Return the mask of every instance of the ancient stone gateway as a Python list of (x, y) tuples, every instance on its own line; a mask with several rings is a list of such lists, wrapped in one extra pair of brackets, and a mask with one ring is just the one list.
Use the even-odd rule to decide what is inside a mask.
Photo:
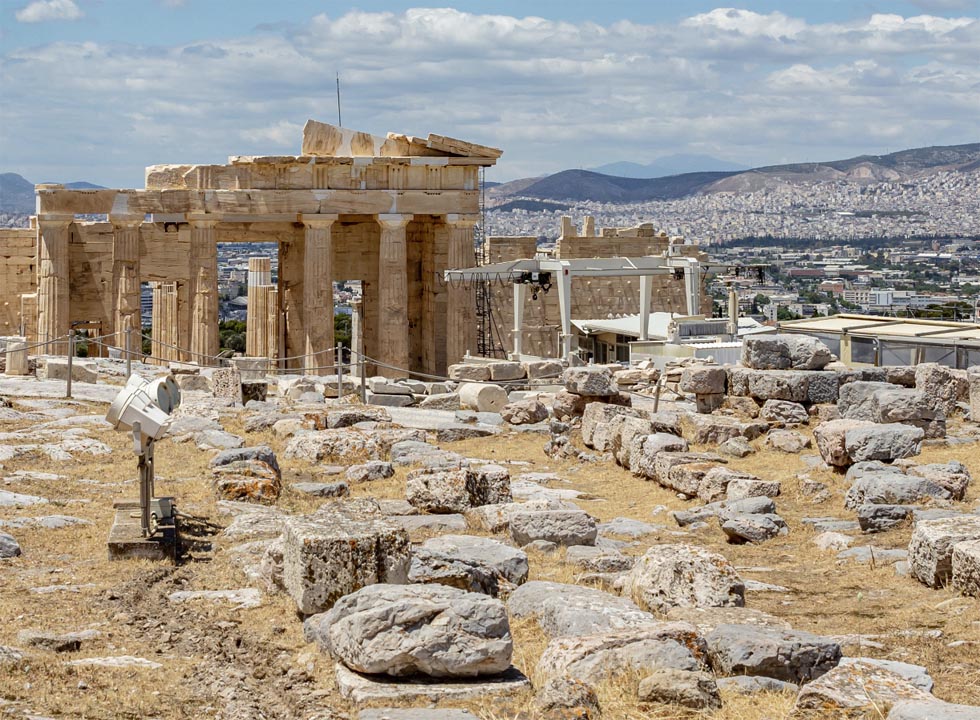
[[(442, 280), (443, 270), (474, 265), (473, 231), (479, 213), (479, 167), (494, 165), (501, 151), (433, 134), (424, 139), (390, 133), (383, 138), (311, 121), (305, 126), (301, 156), (232, 156), (227, 165), (156, 165), (146, 169), (145, 190), (78, 190), (55, 185), (37, 185), (36, 252), (36, 288), (19, 287), (17, 297), (2, 299), (21, 308), (21, 325), (31, 331), (30, 341), (51, 341), (50, 353), (65, 353), (64, 338), (73, 322), (96, 322), (123, 348), (125, 328), (140, 329), (140, 282), (154, 282), (153, 354), (160, 358), (207, 363), (218, 351), (218, 242), (278, 242), (279, 284), (263, 293), (267, 326), (250, 329), (251, 347), (284, 360), (284, 366), (325, 372), (333, 363), (333, 279), (359, 280), (363, 283), (362, 339), (364, 354), (378, 361), (377, 373), (404, 377), (406, 370), (439, 374), (474, 347), (473, 299), (468, 289), (448, 287)], [(86, 215), (107, 215), (108, 222), (84, 221)]]

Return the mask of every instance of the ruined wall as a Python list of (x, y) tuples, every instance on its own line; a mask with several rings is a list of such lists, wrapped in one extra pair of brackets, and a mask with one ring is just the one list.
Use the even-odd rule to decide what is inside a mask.
[[(657, 234), (649, 226), (625, 229), (603, 229), (603, 235), (587, 237), (565, 236), (559, 239), (555, 254), (557, 259), (604, 257), (635, 257), (661, 254), (668, 248), (670, 240), (664, 233)], [(639, 277), (621, 278), (579, 278), (572, 281), (572, 300), (571, 315), (573, 319), (600, 319), (611, 315), (639, 314)], [(523, 349), (525, 354), (555, 357), (560, 353), (560, 319), (557, 287), (546, 293), (539, 293), (536, 301), (528, 291), (524, 311)], [(507, 353), (513, 351), (513, 285), (507, 282), (491, 282), (491, 307), (495, 325), (494, 338), (499, 339)], [(651, 311), (686, 312), (684, 281), (669, 275), (660, 275), (652, 277)], [(487, 252), (490, 263), (534, 257), (534, 238), (507, 237), (502, 238), (490, 237)], [(681, 255), (707, 257), (694, 245), (678, 245), (677, 249)], [(711, 306), (706, 293), (702, 292), (702, 310)]]
[(37, 292), (36, 263), (36, 230), (29, 228), (17, 228), (15, 229), (0, 229), (0, 335), (19, 335), (21, 330), (21, 294)]

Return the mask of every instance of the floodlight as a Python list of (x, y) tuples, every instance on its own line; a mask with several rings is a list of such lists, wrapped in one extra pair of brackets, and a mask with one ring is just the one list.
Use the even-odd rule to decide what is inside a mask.
[(138, 428), (142, 435), (153, 440), (160, 439), (168, 429), (170, 420), (169, 413), (160, 407), (157, 403), (156, 393), (150, 393), (150, 384), (135, 375), (131, 375), (125, 387), (117, 395), (111, 404), (105, 419), (112, 424), (115, 429), (129, 430)]
[(148, 383), (136, 375), (131, 375), (126, 384), (110, 405), (105, 419), (115, 428), (129, 431), (133, 434), (134, 450), (138, 460), (142, 536), (151, 537), (160, 525), (174, 525), (174, 509), (173, 498), (154, 498), (154, 451), (155, 441), (163, 437), (170, 425), (170, 413), (179, 406), (181, 398), (179, 388), (171, 374)]

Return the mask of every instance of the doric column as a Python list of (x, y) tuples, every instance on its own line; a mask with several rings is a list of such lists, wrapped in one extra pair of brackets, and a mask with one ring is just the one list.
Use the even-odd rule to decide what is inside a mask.
[(158, 282), (152, 284), (153, 291), (152, 300), (152, 323), (151, 332), (152, 336), (151, 353), (157, 360), (157, 364), (165, 364), (170, 361), (180, 360), (178, 348), (178, 291), (176, 282)]
[[(68, 334), (70, 322), (69, 229), (74, 217), (68, 214), (38, 216), (38, 319), (37, 332), (39, 342), (48, 342)], [(60, 341), (46, 346), (44, 352), (51, 354), (65, 354), (68, 346), (66, 341)]]
[[(470, 285), (454, 282), (449, 285), (447, 299), (447, 365), (459, 362), (468, 350), (475, 352), (474, 342), (475, 334), (475, 314), (473, 290)], [(478, 216), (452, 214), (445, 216), (449, 232), (448, 258), (447, 265), (448, 269), (460, 269), (473, 267), (475, 263), (473, 229), (478, 220)]]
[(381, 229), (380, 238), (378, 292), (379, 316), (377, 360), (390, 366), (378, 368), (379, 374), (389, 377), (405, 377), (409, 368), (409, 347), (407, 272), (407, 249), (406, 228), (413, 216), (397, 214), (382, 214), (377, 216)]
[(334, 324), (332, 227), (338, 215), (303, 215), (302, 219), (305, 226), (303, 280), (303, 296), (305, 324), (304, 369), (313, 374), (328, 374), (330, 368), (334, 366)]
[(246, 327), (246, 355), (252, 357), (269, 357), (268, 343), (269, 335), (268, 323), (269, 317), (268, 305), (271, 287), (271, 258), (258, 256), (249, 258), (248, 280), (247, 285), (248, 297)]
[(205, 365), (213, 363), (213, 358), (219, 350), (218, 313), (219, 306), (216, 231), (218, 221), (202, 218), (195, 218), (188, 216), (188, 221), (191, 227), (190, 258), (190, 287), (191, 317), (190, 340), (190, 360)]
[(140, 226), (144, 216), (140, 215), (117, 215), (109, 214), (109, 219), (113, 227), (112, 268), (112, 317), (114, 338), (112, 344), (120, 348), (126, 349), (126, 329), (132, 329), (132, 350), (138, 350), (141, 346), (141, 323), (139, 241)]

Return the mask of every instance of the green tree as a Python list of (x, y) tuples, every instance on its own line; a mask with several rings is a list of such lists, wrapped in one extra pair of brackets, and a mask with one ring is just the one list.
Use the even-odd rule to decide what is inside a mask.
[(780, 306), (777, 310), (776, 320), (781, 321), (786, 321), (800, 319), (801, 316), (793, 312), (786, 306)]
[(345, 313), (337, 313), (334, 318), (335, 344), (350, 349), (352, 340), (352, 315)]

